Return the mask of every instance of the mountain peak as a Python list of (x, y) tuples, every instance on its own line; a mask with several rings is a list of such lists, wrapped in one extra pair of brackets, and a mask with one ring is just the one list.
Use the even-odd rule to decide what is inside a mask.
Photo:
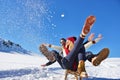
[(21, 47), (20, 45), (13, 42), (9, 40), (5, 40), (1, 38), (0, 39), (0, 51), (3, 52), (15, 52), (23, 54), (31, 54), (31, 52)]

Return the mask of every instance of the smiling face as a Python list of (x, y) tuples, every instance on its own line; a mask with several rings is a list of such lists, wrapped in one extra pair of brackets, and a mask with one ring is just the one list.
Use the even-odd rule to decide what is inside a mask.
[(64, 47), (66, 43), (66, 41), (64, 40), (60, 40), (61, 47), (62, 45)]

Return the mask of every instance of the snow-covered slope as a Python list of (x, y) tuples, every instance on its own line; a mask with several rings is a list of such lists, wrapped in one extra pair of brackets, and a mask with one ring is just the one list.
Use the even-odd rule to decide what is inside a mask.
[(14, 44), (16, 43), (9, 41), (11, 40), (5, 40), (1, 38), (0, 39), (0, 51), (5, 52), (13, 52), (11, 53), (16, 52), (23, 54), (31, 54), (31, 52), (26, 50), (19, 45), (20, 44)]
[[(11, 54), (0, 52), (0, 80), (64, 80), (64, 71), (66, 70), (61, 69), (61, 68), (57, 62), (50, 66), (44, 68), (39, 65), (46, 63), (47, 61), (48, 60), (44, 57), (27, 55), (19, 54), (15, 53), (17, 54)], [(87, 72), (90, 77), (86, 80), (120, 80), (120, 67), (119, 69), (120, 63), (120, 58), (109, 58), (107, 59), (101, 63), (101, 65), (97, 67), (92, 66), (90, 62), (86, 61), (86, 68)], [(70, 75), (68, 80), (75, 80), (70, 76), (72, 75)]]

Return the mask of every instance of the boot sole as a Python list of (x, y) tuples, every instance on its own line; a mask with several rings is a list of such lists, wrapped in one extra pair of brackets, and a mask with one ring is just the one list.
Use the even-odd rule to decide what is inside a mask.
[(48, 60), (53, 61), (55, 60), (55, 58), (53, 54), (51, 53), (53, 52), (47, 51), (49, 50), (45, 47), (47, 46), (41, 45), (41, 47), (42, 49), (39, 48), (40, 51)]
[(99, 54), (92, 62), (92, 63), (94, 66), (98, 66), (102, 61), (108, 57), (109, 53), (109, 49), (107, 48), (102, 49), (99, 53)]
[(85, 35), (89, 33), (92, 26), (96, 20), (95, 16), (89, 16), (86, 20), (84, 27), (82, 31), (82, 35)]

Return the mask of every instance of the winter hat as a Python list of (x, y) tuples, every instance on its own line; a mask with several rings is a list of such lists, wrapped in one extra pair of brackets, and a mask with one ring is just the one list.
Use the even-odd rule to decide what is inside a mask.
[(72, 36), (74, 37), (68, 37), (67, 40), (70, 40), (73, 44), (76, 40), (76, 37)]

